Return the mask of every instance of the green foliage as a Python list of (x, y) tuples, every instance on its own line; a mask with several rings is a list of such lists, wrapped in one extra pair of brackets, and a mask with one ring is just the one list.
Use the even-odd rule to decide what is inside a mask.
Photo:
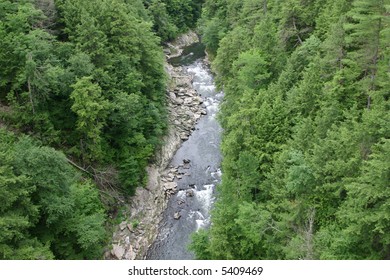
[(77, 115), (76, 130), (81, 134), (80, 139), (80, 143), (81, 147), (79, 149), (82, 153), (83, 161), (95, 160), (99, 160), (102, 156), (101, 137), (102, 129), (105, 123), (105, 118), (108, 116), (109, 102), (103, 99), (100, 86), (91, 82), (91, 77), (83, 77), (76, 82), (72, 87), (74, 89), (69, 98), (74, 102), (70, 109)]
[[(145, 168), (154, 151), (160, 144), (160, 140), (166, 129), (165, 86), (166, 77), (163, 66), (163, 54), (160, 45), (160, 38), (154, 35), (148, 13), (142, 1), (108, 0), (81, 1), (77, 0), (58, 0), (52, 8), (31, 1), (1, 2), (5, 12), (1, 14), (0, 34), (2, 51), (0, 57), (0, 93), (1, 102), (12, 107), (7, 116), (8, 121), (17, 128), (35, 135), (46, 144), (62, 148), (83, 167), (93, 164), (95, 168), (109, 163), (120, 170), (119, 178), (129, 177), (125, 184), (125, 188), (134, 188), (143, 184), (145, 176)], [(201, 3), (191, 1), (184, 3), (174, 1), (166, 4), (170, 8), (178, 6), (182, 7), (182, 12), (191, 17)], [(135, 167), (128, 171), (124, 166), (130, 162)], [(169, 31), (164, 40), (177, 36)], [(57, 12), (57, 16), (50, 16), (54, 8)], [(155, 21), (155, 27), (166, 28)], [(161, 10), (154, 8), (155, 13)], [(173, 25), (167, 28), (177, 28)]]
[(194, 236), (191, 248), (199, 259), (389, 259), (389, 253), (389, 161), (389, 80), (389, 8), (384, 1), (359, 0), (267, 1), (232, 1), (206, 1), (200, 25), (208, 48), (216, 56), (212, 63), (218, 86), (226, 92), (219, 118), (224, 129), (222, 146), (223, 160), (223, 178), (218, 190), (218, 197), (212, 215), (212, 227), (206, 232), (199, 232)]
[(7, 126), (20, 133), (28, 134), (39, 140), (42, 146), (27, 137), (10, 136), (5, 132), (1, 132), (1, 143), (0, 196), (4, 202), (1, 214), (0, 254), (1, 258), (38, 259), (71, 259), (100, 258), (105, 237), (104, 229), (105, 217), (98, 192), (92, 182), (79, 176), (69, 165), (65, 156), (47, 145), (60, 149), (78, 166), (93, 175), (108, 166), (114, 169), (110, 184), (127, 194), (145, 183), (147, 179), (145, 169), (167, 128), (165, 91), (166, 83), (163, 54), (160, 42), (172, 39), (182, 32), (195, 26), (203, 1), (159, 1), (98, 0), (14, 1), (0, 0), (0, 113)]
[(153, 29), (163, 42), (174, 39), (178, 34), (186, 31), (191, 28), (194, 28), (201, 14), (201, 10), (204, 0), (143, 0), (145, 6), (153, 22)]
[(102, 252), (100, 247), (105, 243), (106, 235), (104, 227), (105, 218), (104, 209), (99, 199), (99, 193), (89, 181), (82, 181), (80, 177), (67, 162), (65, 156), (51, 148), (39, 146), (27, 137), (18, 138), (14, 135), (1, 129), (0, 134), (1, 145), (0, 194), (3, 203), (0, 209), (0, 222), (2, 229), (0, 236), (0, 259), (51, 259), (55, 258), (88, 259), (100, 258)]

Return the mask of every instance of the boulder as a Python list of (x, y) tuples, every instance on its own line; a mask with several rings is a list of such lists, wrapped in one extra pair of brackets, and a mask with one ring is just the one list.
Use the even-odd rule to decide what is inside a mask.
[(179, 220), (181, 218), (181, 214), (179, 212), (175, 212), (174, 217), (175, 220)]
[(125, 253), (125, 249), (119, 245), (115, 244), (114, 246), (113, 244), (113, 249), (111, 250), (111, 254), (117, 258), (119, 260), (121, 260), (123, 256)]
[(169, 182), (164, 184), (164, 189), (169, 190), (176, 190), (177, 188), (177, 183), (175, 182)]
[(176, 99), (176, 96), (174, 92), (170, 92), (169, 95), (170, 99), (173, 101), (177, 100)]
[(127, 224), (126, 221), (122, 221), (124, 222), (121, 222), (119, 226), (121, 231), (122, 231), (126, 228)]
[(177, 201), (178, 205), (181, 205), (185, 203), (185, 201), (181, 199)]
[(188, 140), (189, 139), (189, 135), (186, 133), (184, 132), (180, 134), (180, 139), (184, 141)]
[(125, 256), (125, 259), (128, 260), (135, 260), (136, 256), (136, 254), (133, 249), (131, 245), (130, 245), (129, 249)]
[(186, 192), (186, 196), (189, 197), (193, 197), (194, 195), (194, 190), (192, 189), (188, 189)]
[(184, 100), (184, 104), (188, 106), (193, 105), (193, 99), (190, 97), (186, 97)]

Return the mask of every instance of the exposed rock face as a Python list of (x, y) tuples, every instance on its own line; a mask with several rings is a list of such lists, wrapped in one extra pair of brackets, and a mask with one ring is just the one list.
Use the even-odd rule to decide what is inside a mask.
[[(192, 81), (193, 77), (187, 74), (182, 67), (176, 67), (166, 64), (165, 68), (170, 78), (170, 83), (166, 95), (168, 103), (169, 117), (169, 129), (167, 135), (163, 138), (164, 144), (155, 156), (155, 163), (147, 168), (148, 176), (148, 183), (146, 187), (137, 188), (135, 195), (131, 199), (131, 203), (126, 206), (126, 216), (113, 234), (112, 242), (113, 246), (111, 251), (105, 253), (105, 259), (144, 259), (148, 249), (157, 236), (161, 216), (167, 205), (168, 198), (177, 192), (177, 185), (175, 180), (189, 174), (179, 174), (177, 167), (167, 167), (182, 142), (188, 139), (196, 124), (201, 116), (207, 113), (203, 105), (203, 100), (192, 87)], [(198, 36), (193, 32), (189, 32), (168, 45), (170, 49), (165, 51), (167, 58), (178, 56), (182, 53), (183, 48), (199, 41)], [(180, 219), (180, 213), (175, 213), (175, 219)], [(190, 162), (185, 161), (183, 166), (189, 166)]]

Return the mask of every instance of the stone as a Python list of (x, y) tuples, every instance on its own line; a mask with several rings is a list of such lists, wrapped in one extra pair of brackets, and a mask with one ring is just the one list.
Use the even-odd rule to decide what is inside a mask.
[(175, 220), (179, 220), (181, 218), (181, 214), (179, 212), (175, 212), (174, 217)]
[(131, 224), (127, 224), (127, 227), (129, 231), (133, 233), (134, 231), (134, 230)]
[(119, 226), (121, 231), (123, 231), (126, 227), (127, 224), (126, 221), (122, 221), (124, 222), (121, 222)]
[(179, 200), (177, 201), (178, 205), (181, 205), (185, 203), (185, 201), (181, 199), (182, 200)]
[(188, 163), (189, 164), (185, 164), (183, 167), (183, 169), (190, 169), (190, 164)]
[(203, 103), (204, 102), (202, 98), (198, 96), (196, 96), (193, 100), (196, 105), (199, 105)]
[(176, 96), (174, 92), (170, 92), (169, 94), (169, 98), (170, 97), (172, 101), (176, 101)]
[(189, 197), (193, 197), (194, 195), (194, 190), (192, 189), (190, 189), (186, 191), (186, 196)]
[(170, 173), (177, 173), (178, 171), (178, 169), (176, 168), (171, 168), (170, 171)]
[(114, 246), (113, 244), (113, 249), (111, 251), (112, 255), (116, 257), (120, 261), (125, 253), (125, 249), (119, 245), (115, 244)]
[(207, 110), (206, 109), (202, 109), (201, 111), (200, 109), (200, 113), (203, 115), (207, 115)]
[(138, 241), (135, 241), (134, 244), (134, 249), (137, 250), (138, 250), (140, 246)]
[(136, 258), (136, 254), (133, 249), (131, 245), (130, 246), (125, 256), (125, 259), (128, 260), (135, 260)]
[(193, 99), (190, 97), (186, 97), (184, 100), (184, 104), (188, 106), (193, 104)]
[(189, 135), (186, 133), (181, 133), (180, 137), (181, 139), (181, 140), (185, 141), (189, 139)]
[(165, 183), (164, 186), (165, 189), (168, 190), (176, 190), (177, 188), (177, 183), (175, 182), (168, 182), (170, 183)]

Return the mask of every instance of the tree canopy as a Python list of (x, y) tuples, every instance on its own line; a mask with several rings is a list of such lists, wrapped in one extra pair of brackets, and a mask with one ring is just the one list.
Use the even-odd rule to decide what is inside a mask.
[(390, 154), (388, 148), (390, 132), (389, 90), (390, 28), (389, 5), (385, 1), (363, 0), (320, 0), (304, 1), (296, 0), (278, 1), (274, 0), (252, 1), (221, 0), (205, 2), (199, 26), (210, 55), (218, 86), (226, 93), (219, 117), (224, 130), (222, 147), (223, 159), (223, 176), (212, 217), (211, 229), (195, 234), (191, 247), (199, 259), (386, 259), (390, 258), (389, 212)]
[(194, 26), (201, 10), (202, 1), (118, 0), (20, 0), (16, 1), (0, 0), (0, 196), (3, 204), (0, 208), (0, 259), (100, 259), (106, 242), (107, 210), (112, 205), (102, 205), (103, 191), (114, 189), (122, 195), (132, 194), (136, 187), (143, 186), (146, 180), (146, 167), (153, 159), (154, 152), (161, 144), (167, 125), (166, 94), (166, 74), (164, 68), (164, 58), (161, 44)]

